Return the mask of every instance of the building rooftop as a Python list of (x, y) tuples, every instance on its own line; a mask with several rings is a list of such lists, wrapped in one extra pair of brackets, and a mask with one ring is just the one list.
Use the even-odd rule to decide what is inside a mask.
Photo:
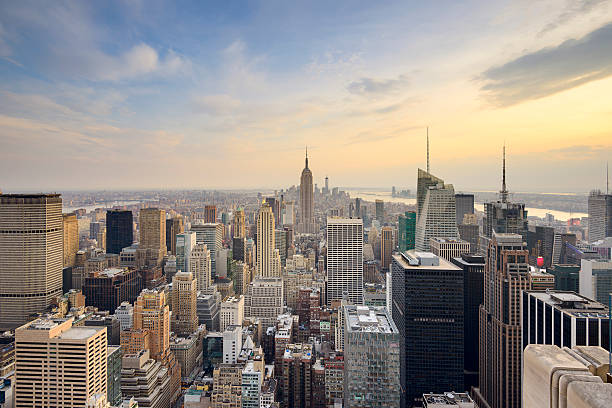
[(466, 393), (447, 392), (443, 394), (424, 394), (423, 399), (425, 403), (425, 407), (431, 407), (454, 406), (461, 405), (470, 406), (474, 406), (474, 403), (470, 396)]
[(348, 323), (347, 332), (364, 332), (387, 333), (398, 333), (398, 330), (389, 316), (385, 308), (381, 307), (355, 306), (351, 305), (345, 307), (346, 322)]
[(464, 244), (469, 242), (461, 239), (453, 238), (434, 237), (429, 239), (431, 240), (431, 241), (439, 243), (445, 243), (449, 244), (454, 243), (460, 243)]
[(80, 326), (78, 327), (74, 327), (60, 334), (58, 338), (62, 339), (73, 340), (81, 340), (86, 339), (95, 335), (100, 331), (105, 329), (105, 327), (99, 326)]
[(111, 278), (119, 275), (127, 271), (127, 268), (108, 268), (101, 271), (99, 272), (99, 276), (103, 277), (107, 277)]
[(604, 318), (608, 318), (608, 310), (607, 306), (581, 295), (571, 291), (564, 291), (549, 290), (545, 291), (525, 291), (525, 293), (538, 299), (545, 303), (566, 313), (579, 317)]
[(447, 261), (446, 259), (439, 257), (429, 252), (420, 252), (412, 250), (399, 254), (391, 255), (399, 264), (403, 269), (418, 269), (449, 270), (461, 270), (460, 268)]
[(485, 263), (485, 257), (480, 255), (470, 254), (462, 254), (461, 257), (453, 258), (455, 262), (459, 263), (463, 265), (484, 265)]

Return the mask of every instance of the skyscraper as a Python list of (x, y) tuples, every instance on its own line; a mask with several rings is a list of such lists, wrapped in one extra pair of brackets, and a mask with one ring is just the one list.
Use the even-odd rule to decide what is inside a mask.
[(267, 277), (280, 276), (280, 270), (276, 270), (274, 261), (275, 255), (275, 222), (273, 213), (271, 208), (268, 204), (264, 202), (261, 207), (257, 219), (257, 230), (256, 255), (257, 260), (256, 265), (256, 276)]
[(150, 334), (150, 348), (151, 358), (161, 362), (169, 351), (170, 314), (165, 291), (156, 289), (152, 290), (146, 289), (141, 292), (134, 305), (133, 318), (133, 330), (148, 330)]
[[(418, 174), (418, 184), (422, 192), (422, 196), (417, 195), (417, 205), (419, 209), (417, 213), (416, 238), (416, 249), (420, 251), (430, 251), (430, 239), (435, 237), (444, 238), (459, 238), (456, 220), (455, 197), (454, 189), (452, 185), (446, 184), (440, 179), (419, 169)], [(432, 185), (433, 181), (436, 181), (436, 185)]]
[(359, 219), (339, 218), (327, 218), (327, 272), (328, 276), (327, 301), (328, 306), (334, 300), (339, 300), (343, 299), (343, 293), (347, 293), (349, 300), (356, 304), (363, 304), (363, 221)]
[(168, 254), (176, 255), (176, 235), (184, 232), (184, 221), (182, 217), (178, 216), (166, 220), (166, 245)]
[(313, 178), (312, 173), (308, 166), (308, 158), (306, 150), (305, 167), (301, 173), (300, 188), (300, 222), (298, 228), (298, 232), (303, 233), (315, 233), (314, 210), (314, 201)]
[(462, 224), (464, 219), (464, 214), (474, 214), (474, 194), (469, 194), (459, 193), (455, 195), (456, 207), (456, 220), (457, 224)]
[(381, 267), (384, 271), (389, 268), (391, 261), (391, 257), (394, 247), (393, 230), (390, 226), (386, 226), (381, 228)]
[(69, 267), (74, 266), (76, 257), (76, 253), (79, 249), (78, 221), (75, 212), (70, 214), (63, 214), (63, 238), (64, 258), (63, 267)]
[(410, 251), (393, 255), (391, 275), (391, 299), (393, 320), (399, 332), (400, 346), (400, 381), (402, 393), (402, 407), (411, 407), (420, 400), (424, 392), (445, 392), (449, 390), (462, 390), (464, 386), (464, 342), (463, 338), (464, 320), (463, 271), (442, 258), (429, 253)]
[[(176, 236), (175, 252), (176, 258), (177, 270), (186, 271), (190, 270), (189, 261), (191, 253), (196, 245), (196, 233), (192, 231), (180, 233)], [(171, 276), (167, 278), (171, 278)]]
[(399, 236), (398, 243), (399, 251), (404, 252), (415, 248), (416, 219), (416, 212), (412, 211), (406, 211), (405, 214), (401, 214), (399, 217), (398, 226), (398, 232)]
[(245, 217), (244, 211), (241, 207), (234, 212), (233, 223), (233, 238), (246, 238), (246, 234)]
[(106, 236), (106, 252), (110, 254), (120, 254), (122, 249), (131, 246), (133, 242), (133, 217), (131, 211), (117, 210), (109, 210), (106, 214), (106, 225), (107, 229)]
[(194, 246), (190, 253), (188, 261), (188, 270), (193, 276), (196, 281), (197, 291), (202, 291), (210, 287), (212, 283), (212, 269), (210, 252), (207, 247), (207, 245), (203, 243), (199, 243)]
[(484, 401), (490, 408), (513, 408), (520, 407), (521, 388), (520, 384), (521, 362), (521, 327), (520, 302), (521, 290), (531, 290), (531, 279), (529, 274), (528, 255), (521, 234), (505, 234), (493, 232), (493, 236), (489, 243), (485, 267), (484, 286), (484, 298), (479, 313), (479, 388), (474, 390), (474, 396), (480, 407)]
[(377, 199), (375, 202), (375, 213), (376, 218), (381, 224), (381, 226), (384, 222), (384, 201), (382, 200)]
[(279, 277), (258, 277), (249, 284), (244, 299), (244, 316), (252, 321), (260, 320), (263, 327), (269, 327), (275, 325), (277, 317), (283, 313), (283, 280)]
[(602, 239), (606, 237), (612, 236), (612, 194), (605, 194), (600, 191), (596, 190), (590, 193), (588, 199), (588, 232), (589, 242), (594, 242)]
[(167, 253), (166, 244), (166, 227), (165, 210), (156, 208), (145, 208), (140, 210), (139, 217), (140, 245), (140, 249), (145, 249), (150, 251), (150, 260), (159, 264)]
[(223, 225), (219, 223), (206, 223), (204, 224), (191, 225), (191, 230), (196, 232), (196, 243), (204, 243), (210, 252), (211, 262), (211, 272), (213, 281), (217, 277), (216, 262), (218, 251), (222, 248), (223, 230)]
[(105, 328), (92, 326), (72, 327), (73, 318), (65, 320), (41, 318), (17, 329), (15, 335), (15, 371), (16, 375), (15, 392), (15, 408), (50, 407), (84, 407), (86, 400), (95, 394), (100, 394), (106, 397), (107, 391), (107, 334)]
[(196, 331), (198, 327), (197, 304), (197, 287), (196, 280), (191, 272), (178, 272), (174, 276), (172, 282), (172, 292), (171, 296), (172, 310), (172, 314), (171, 327), (172, 331), (183, 337), (187, 337)]
[(60, 194), (41, 194), (37, 195), (21, 194), (1, 194), (0, 200), (0, 330), (13, 329), (25, 323), (30, 315), (45, 311), (57, 296), (62, 295), (63, 240), (62, 200)]
[(217, 209), (215, 205), (206, 205), (204, 209), (204, 222), (207, 223), (216, 223), (217, 221)]

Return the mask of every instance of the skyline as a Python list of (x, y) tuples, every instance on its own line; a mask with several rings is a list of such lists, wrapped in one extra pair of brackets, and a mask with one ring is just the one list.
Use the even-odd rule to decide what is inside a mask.
[(593, 0), (581, 2), (537, 1), (414, 4), (322, 3), (234, 2), (221, 9), (195, 2), (112, 2), (107, 5), (67, 2), (43, 4), (26, 2), (0, 4), (0, 161), (1, 191), (133, 189), (276, 189), (298, 184), (306, 144), (315, 182), (321, 186), (327, 174), (333, 186), (415, 187), (417, 167), (426, 167), (425, 128), (430, 126), (431, 171), (459, 191), (498, 190), (501, 185), (501, 149), (507, 144), (507, 182), (509, 191), (580, 192), (606, 188), (606, 160), (612, 152), (608, 96), (612, 90), (612, 7), (604, 1)]

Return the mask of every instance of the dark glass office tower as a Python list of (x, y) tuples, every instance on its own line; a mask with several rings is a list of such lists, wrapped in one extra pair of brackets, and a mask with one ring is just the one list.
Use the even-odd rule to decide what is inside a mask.
[(455, 194), (456, 208), (456, 221), (458, 225), (463, 223), (465, 213), (466, 214), (474, 214), (474, 194), (464, 194), (458, 193), (460, 194)]
[(463, 270), (464, 308), (464, 375), (465, 389), (468, 390), (472, 387), (478, 387), (478, 371), (479, 359), (478, 355), (479, 345), (479, 307), (483, 300), (483, 289), (485, 258), (481, 256), (469, 254), (464, 254), (459, 258), (453, 258), (451, 262)]
[(106, 236), (106, 252), (108, 253), (119, 254), (123, 248), (128, 247), (133, 244), (133, 216), (131, 211), (117, 210), (109, 210), (106, 215), (106, 225), (107, 229)]
[(555, 232), (553, 227), (543, 226), (530, 226), (527, 235), (527, 241), (529, 253), (529, 263), (535, 266), (538, 257), (543, 257), (544, 263), (544, 268), (550, 268), (552, 265), (553, 251)]
[(441, 393), (450, 390), (464, 390), (464, 316), (463, 271), (449, 262), (430, 253), (408, 252), (393, 255), (391, 268), (392, 280), (392, 318), (400, 334), (400, 383), (402, 395), (401, 407), (421, 406), (420, 401), (424, 393)]

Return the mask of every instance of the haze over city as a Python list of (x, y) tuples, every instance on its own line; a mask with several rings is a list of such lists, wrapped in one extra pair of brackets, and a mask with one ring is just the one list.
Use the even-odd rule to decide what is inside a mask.
[(399, 2), (382, 4), (367, 2), (224, 2), (223, 7), (197, 2), (19, 2), (0, 3), (0, 188), (4, 191), (106, 189), (199, 188), (278, 188), (295, 184), (307, 144), (315, 183), (322, 185), (327, 174), (335, 186), (415, 187), (416, 169), (425, 166), (425, 128), (430, 128), (432, 171), (459, 190), (499, 190), (502, 144), (507, 143), (508, 186), (511, 191), (582, 192), (605, 187), (605, 163), (612, 150), (610, 96), (612, 92), (612, 8), (607, 1)]

